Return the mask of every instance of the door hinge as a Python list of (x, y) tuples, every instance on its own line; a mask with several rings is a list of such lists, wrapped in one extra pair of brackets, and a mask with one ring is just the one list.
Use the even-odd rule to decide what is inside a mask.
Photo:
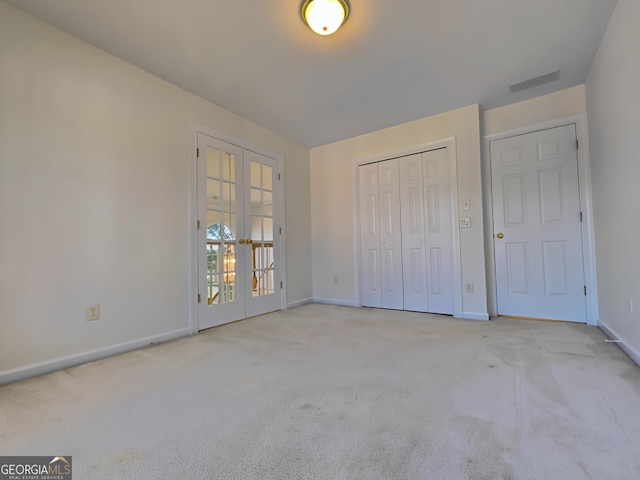
[(282, 227), (279, 227), (279, 232), (281, 236), (282, 233)]
[(199, 148), (196, 148), (196, 155), (198, 159), (200, 155)]
[(201, 303), (201, 295), (202, 294), (198, 293), (198, 303)]
[(584, 295), (587, 296), (587, 288), (585, 284), (584, 289)]
[(281, 179), (281, 175), (282, 174), (278, 173), (278, 178), (279, 182)]
[(197, 229), (199, 230), (201, 228), (201, 224), (200, 220), (197, 220)]
[(578, 151), (579, 147), (579, 140), (576, 140), (576, 148)]
[(280, 282), (280, 288), (283, 288), (283, 282)]
[(580, 212), (580, 222), (583, 222), (583, 212)]

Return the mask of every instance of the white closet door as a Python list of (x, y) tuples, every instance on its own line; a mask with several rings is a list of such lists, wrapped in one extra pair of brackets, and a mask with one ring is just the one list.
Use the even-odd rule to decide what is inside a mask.
[(359, 167), (360, 205), (362, 302), (363, 306), (393, 309), (403, 309), (402, 246), (400, 215), (398, 160), (394, 159)]
[(425, 224), (423, 193), (423, 166), (422, 153), (399, 158), (401, 210), (402, 245), (403, 259), (404, 310), (424, 312), (428, 311), (427, 278), (427, 270), (425, 260)]
[(453, 314), (452, 256), (450, 183), (448, 149), (441, 149), (405, 157), (399, 159), (402, 224), (403, 275), (404, 281), (404, 309), (424, 312)]
[(425, 228), (427, 279), (428, 311), (432, 313), (453, 314), (453, 287), (452, 250), (451, 197), (451, 190), (449, 166), (449, 152), (447, 148), (422, 153), (425, 214)]
[(361, 248), (361, 274), (362, 304), (366, 307), (382, 307), (380, 280), (380, 246), (378, 192), (378, 169), (377, 164), (367, 164), (359, 167), (359, 192)]
[(400, 207), (398, 158), (378, 163), (379, 200), (380, 220), (380, 242), (381, 246), (380, 253), (381, 288), (382, 304), (383, 308), (403, 310), (404, 305), (402, 270), (402, 241)]

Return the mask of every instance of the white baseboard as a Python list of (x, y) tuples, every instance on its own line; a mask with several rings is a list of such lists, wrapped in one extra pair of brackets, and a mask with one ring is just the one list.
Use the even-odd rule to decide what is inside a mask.
[(488, 321), (489, 319), (489, 314), (487, 313), (464, 312), (463, 312), (462, 315), (462, 319), (473, 320)]
[(600, 320), (598, 327), (611, 339), (620, 341), (616, 345), (620, 347), (639, 367), (640, 365), (640, 352), (629, 345), (612, 329)]
[(314, 302), (314, 299), (310, 297), (310, 298), (305, 299), (287, 303), (287, 308), (292, 308), (299, 307), (305, 305), (310, 304)]
[[(353, 307), (361, 307), (354, 301), (348, 301), (330, 298), (314, 297), (312, 302), (316, 303), (340, 306)], [(489, 317), (488, 313), (464, 312), (460, 318), (464, 319), (473, 320), (488, 321), (490, 317)]]
[(191, 328), (186, 328), (177, 330), (105, 347), (90, 351), (58, 358), (25, 366), (10, 370), (0, 371), (0, 385), (6, 384), (45, 374), (71, 367), (119, 354), (175, 339), (182, 337), (192, 335)]
[(314, 303), (326, 304), (331, 305), (351, 307), (359, 307), (356, 301), (349, 301), (337, 299), (317, 297), (314, 297), (313, 300)]

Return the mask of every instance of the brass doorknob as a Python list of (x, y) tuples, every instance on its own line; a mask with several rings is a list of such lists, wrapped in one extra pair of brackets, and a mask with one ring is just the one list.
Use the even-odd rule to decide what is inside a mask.
[(252, 244), (252, 242), (253, 244), (252, 239), (246, 239), (246, 244)]
[(246, 242), (246, 240), (242, 238), (241, 238), (238, 240), (239, 244), (245, 244)]
[(505, 235), (501, 232), (497, 234), (496, 237), (500, 239), (502, 239), (504, 236)]

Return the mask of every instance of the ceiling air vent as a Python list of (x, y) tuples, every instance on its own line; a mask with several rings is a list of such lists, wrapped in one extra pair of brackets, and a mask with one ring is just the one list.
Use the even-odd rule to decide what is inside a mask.
[(529, 89), (554, 81), (558, 80), (560, 75), (560, 69), (552, 72), (548, 73), (532, 78), (516, 83), (509, 85), (509, 92), (513, 94), (522, 91)]

